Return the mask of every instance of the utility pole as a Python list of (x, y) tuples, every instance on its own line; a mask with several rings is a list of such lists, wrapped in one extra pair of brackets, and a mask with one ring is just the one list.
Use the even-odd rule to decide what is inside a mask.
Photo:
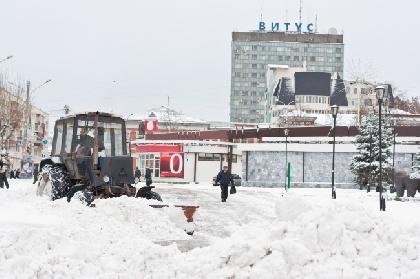
[[(26, 152), (27, 152), (28, 134), (29, 116), (29, 112), (30, 94), (30, 81), (27, 81), (27, 94), (26, 98), (25, 117), (24, 130), (23, 147), (25, 151)], [(25, 154), (28, 156), (29, 156), (29, 154)]]

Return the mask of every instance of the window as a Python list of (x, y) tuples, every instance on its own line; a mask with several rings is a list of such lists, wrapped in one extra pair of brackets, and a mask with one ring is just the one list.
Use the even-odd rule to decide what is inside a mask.
[(261, 73), (260, 76), (260, 78), (265, 78), (265, 73)]
[(67, 153), (71, 153), (72, 151), (72, 146), (71, 146), (73, 138), (73, 127), (74, 129), (73, 119), (69, 119), (66, 123), (66, 135), (64, 143), (64, 152)]
[[(232, 163), (237, 163), (237, 155), (236, 154), (232, 154)], [(228, 156), (227, 156), (223, 159), (226, 161), (228, 161)]]
[(283, 61), (283, 56), (278, 56), (278, 61)]
[(55, 146), (53, 146), (52, 154), (53, 154), (57, 155), (61, 153), (62, 142), (63, 136), (63, 123), (61, 122), (57, 124), (55, 128), (57, 132), (56, 131), (55, 140)]
[(372, 106), (372, 99), (368, 99), (364, 100), (365, 102), (365, 106)]
[(257, 82), (252, 82), (251, 85), (253, 87), (257, 87)]
[(290, 61), (290, 56), (285, 56), (285, 61)]
[(252, 73), (252, 78), (257, 78), (257, 73)]
[(294, 56), (294, 61), (299, 61), (299, 56)]
[(236, 90), (234, 92), (234, 96), (239, 96), (240, 95), (240, 91)]
[(235, 59), (239, 59), (240, 58), (240, 54), (235, 54)]
[(265, 51), (267, 49), (265, 48), (267, 47), (263, 46), (261, 48), (262, 51)]
[(245, 78), (249, 77), (248, 76), (248, 73), (242, 73), (242, 77)]
[(221, 158), (220, 154), (206, 153), (198, 153), (198, 161), (220, 161), (221, 159)]
[(150, 168), (152, 176), (155, 177), (160, 177), (160, 154), (158, 153), (141, 153), (139, 156), (139, 168), (144, 175), (146, 168)]
[(336, 48), (336, 53), (341, 53), (341, 48)]
[(346, 94), (349, 94), (350, 92), (350, 87), (346, 87), (345, 91), (346, 89)]
[(341, 57), (336, 57), (336, 62), (341, 62)]
[(257, 51), (258, 47), (257, 49), (257, 46), (252, 46), (252, 50), (255, 51)]
[[(124, 143), (123, 142), (122, 123), (114, 122), (109, 121), (100, 119), (98, 123), (98, 146), (99, 156), (103, 157), (112, 156), (119, 156), (123, 155), (123, 147)], [(91, 149), (93, 149), (94, 125), (94, 121), (89, 119), (85, 120), (79, 119), (78, 122), (78, 127), (77, 131), (78, 141), (82, 140), (82, 135), (86, 134), (87, 136), (93, 138), (91, 143), (87, 142), (88, 146), (83, 152), (83, 155), (87, 156), (91, 156)], [(76, 148), (76, 154), (77, 152), (77, 146)], [(89, 149), (89, 144), (91, 146)]]
[(257, 55), (252, 55), (252, 59), (255, 60), (257, 60), (257, 58), (258, 60)]
[(240, 73), (241, 72), (235, 72), (234, 76), (238, 78), (239, 77), (241, 76)]
[(366, 88), (361, 88), (361, 94), (366, 94)]
[(252, 69), (257, 69), (257, 64), (252, 64)]
[(311, 56), (310, 59), (310, 61), (313, 61), (311, 62), (315, 61), (316, 61), (316, 60), (315, 56)]
[(248, 91), (242, 91), (242, 96), (248, 96)]
[(357, 88), (354, 88), (354, 94), (357, 94), (357, 90), (358, 92)]

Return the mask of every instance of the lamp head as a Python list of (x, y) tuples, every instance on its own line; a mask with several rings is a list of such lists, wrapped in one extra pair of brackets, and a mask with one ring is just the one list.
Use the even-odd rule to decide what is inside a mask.
[(288, 136), (289, 131), (290, 130), (286, 129), (284, 131), (285, 136)]
[(336, 117), (339, 109), (339, 107), (340, 106), (335, 105), (331, 106), (331, 112), (333, 117)]
[(382, 100), (384, 97), (385, 92), (385, 88), (382, 86), (377, 86), (375, 89), (377, 99), (380, 100)]

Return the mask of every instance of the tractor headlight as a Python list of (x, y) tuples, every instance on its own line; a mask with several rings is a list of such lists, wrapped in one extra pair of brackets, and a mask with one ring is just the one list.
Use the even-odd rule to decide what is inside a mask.
[(109, 180), (109, 176), (106, 175), (103, 177), (103, 181), (107, 183), (108, 183), (110, 179)]

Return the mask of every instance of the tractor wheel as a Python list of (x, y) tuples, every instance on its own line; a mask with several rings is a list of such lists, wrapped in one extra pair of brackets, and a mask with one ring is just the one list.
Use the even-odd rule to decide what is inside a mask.
[(81, 201), (82, 204), (89, 206), (91, 206), (91, 204), (94, 200), (94, 196), (93, 193), (87, 190), (82, 190), (75, 193), (74, 197)]
[(150, 187), (143, 187), (139, 189), (137, 193), (136, 198), (138, 197), (143, 198), (150, 199), (154, 199), (160, 201), (162, 201), (161, 196), (157, 193), (150, 190)]
[(150, 198), (147, 199), (154, 199), (162, 202), (161, 196), (157, 193), (156, 192), (150, 191)]
[(68, 176), (68, 172), (64, 171), (62, 168), (55, 166), (49, 165), (45, 165), (42, 169), (40, 173), (40, 177), (37, 191), (37, 195), (42, 196), (45, 194), (50, 197), (51, 200), (59, 199), (65, 196), (71, 186)]
[(59, 167), (55, 166), (53, 166), (50, 171), (51, 191), (51, 200), (54, 200), (59, 199), (65, 197), (67, 193), (71, 187), (71, 183), (69, 181), (69, 176), (68, 172)]

